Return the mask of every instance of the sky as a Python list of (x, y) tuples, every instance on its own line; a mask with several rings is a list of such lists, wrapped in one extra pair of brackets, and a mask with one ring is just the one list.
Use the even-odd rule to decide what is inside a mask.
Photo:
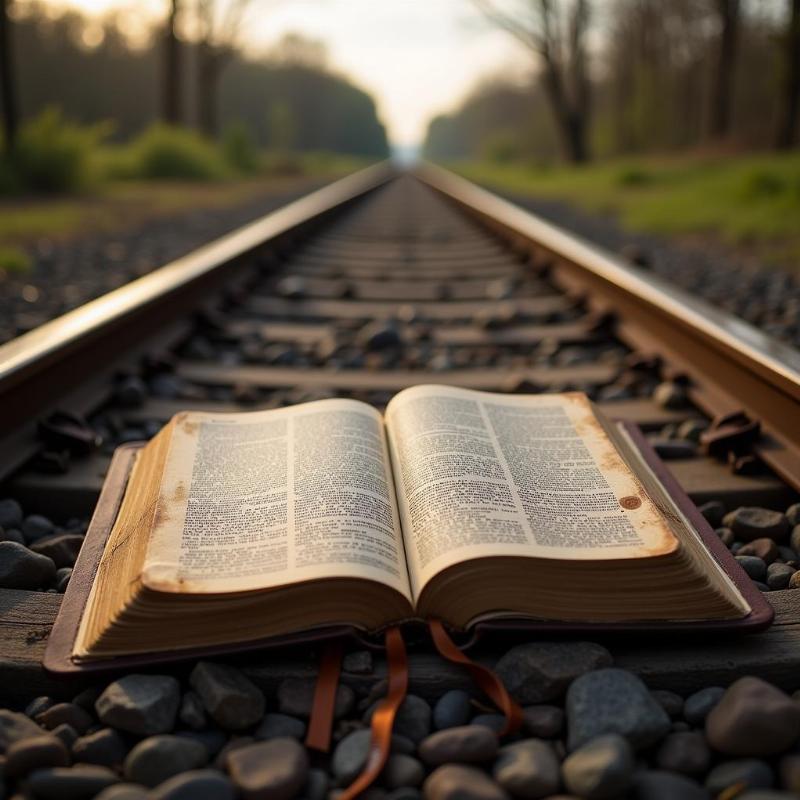
[[(489, 26), (469, 0), (252, 0), (243, 33), (247, 48), (255, 52), (265, 49), (291, 31), (326, 42), (330, 64), (373, 95), (393, 146), (410, 149), (422, 142), (429, 120), (438, 113), (454, 109), (480, 78), (488, 74), (523, 74), (530, 64), (530, 57), (506, 34)], [(53, 0), (50, 5), (75, 7), (92, 14), (121, 9), (156, 18), (166, 13), (166, 0)]]

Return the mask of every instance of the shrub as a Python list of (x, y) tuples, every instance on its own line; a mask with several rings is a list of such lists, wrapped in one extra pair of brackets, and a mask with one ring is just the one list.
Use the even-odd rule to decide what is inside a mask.
[(259, 155), (257, 147), (249, 128), (243, 122), (237, 122), (228, 126), (223, 134), (222, 149), (223, 155), (228, 165), (237, 171), (244, 174), (254, 173), (259, 168)]
[(28, 271), (32, 265), (32, 261), (29, 255), (24, 251), (16, 247), (10, 246), (0, 246), (0, 272), (11, 273), (22, 273)]
[(50, 193), (70, 192), (85, 188), (92, 181), (91, 166), (92, 152), (111, 131), (111, 126), (107, 123), (83, 126), (65, 120), (57, 108), (49, 108), (22, 126), (10, 162), (11, 176), (4, 179), (3, 183), (16, 190)]
[(185, 129), (158, 124), (154, 124), (142, 133), (131, 145), (133, 172), (136, 177), (148, 179), (216, 180), (226, 177), (228, 173), (228, 168), (219, 152), (214, 145), (196, 133)]
[(619, 170), (616, 176), (616, 182), (618, 186), (631, 187), (645, 186), (653, 182), (653, 175), (645, 169), (635, 166), (629, 166)]
[(775, 170), (764, 167), (758, 167), (748, 171), (742, 176), (741, 185), (741, 195), (743, 199), (758, 199), (775, 197), (784, 193), (789, 187), (789, 183), (784, 175)]

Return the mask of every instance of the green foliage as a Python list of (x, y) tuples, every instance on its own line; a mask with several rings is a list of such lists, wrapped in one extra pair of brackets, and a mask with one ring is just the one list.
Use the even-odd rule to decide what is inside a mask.
[(93, 151), (111, 132), (111, 126), (107, 123), (83, 126), (65, 120), (59, 109), (49, 108), (23, 125), (10, 160), (2, 171), (4, 175), (0, 180), (0, 189), (25, 192), (56, 193), (75, 192), (86, 188), (93, 182), (91, 159)]
[(272, 103), (269, 107), (267, 116), (269, 148), (277, 152), (288, 153), (294, 149), (296, 134), (296, 121), (290, 105), (286, 100), (280, 100)]
[(171, 179), (197, 181), (212, 180), (219, 180), (228, 176), (230, 171), (220, 152), (213, 144), (194, 132), (186, 129), (155, 123), (130, 144), (131, 154), (132, 176), (144, 179)]
[(238, 172), (244, 174), (251, 174), (257, 172), (259, 165), (259, 155), (257, 147), (249, 128), (242, 121), (229, 124), (225, 130), (222, 142), (222, 149), (223, 155), (228, 165)]
[(32, 265), (32, 261), (29, 255), (24, 251), (19, 248), (11, 246), (0, 246), (0, 272), (11, 273), (23, 273), (28, 271)]
[(616, 180), (619, 186), (626, 187), (631, 187), (644, 186), (652, 182), (652, 176), (647, 170), (635, 165), (632, 165), (621, 168), (617, 175)]

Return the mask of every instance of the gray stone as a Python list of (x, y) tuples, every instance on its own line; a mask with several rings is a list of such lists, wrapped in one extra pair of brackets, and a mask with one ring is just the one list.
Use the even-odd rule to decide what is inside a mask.
[(303, 721), (287, 715), (279, 713), (267, 713), (255, 731), (254, 736), (256, 740), (267, 740), (277, 738), (287, 737), (302, 740), (306, 732), (306, 725)]
[(444, 693), (434, 705), (432, 719), (434, 729), (439, 730), (464, 725), (468, 723), (472, 714), (472, 708), (469, 694), (464, 690), (453, 689)]
[(786, 564), (774, 563), (767, 568), (766, 584), (773, 590), (779, 590), (788, 588), (791, 578), (797, 570), (793, 567)]
[(489, 729), (499, 735), (504, 729), (506, 725), (506, 718), (502, 714), (492, 713), (478, 714), (471, 720), (470, 724), (474, 726), (481, 726)]
[(743, 545), (737, 552), (737, 556), (755, 556), (761, 559), (768, 565), (772, 564), (779, 556), (780, 552), (778, 546), (774, 540), (763, 537), (752, 541)]
[(22, 739), (12, 743), (6, 750), (5, 775), (9, 777), (16, 778), (26, 775), (33, 770), (49, 767), (67, 767), (70, 762), (69, 752), (63, 742), (55, 736), (44, 734), (43, 735)]
[(683, 711), (684, 702), (682, 697), (674, 692), (662, 690), (652, 690), (651, 695), (667, 713), (670, 718), (674, 720), (680, 717)]
[(588, 800), (608, 800), (624, 793), (629, 786), (633, 775), (635, 763), (633, 751), (627, 739), (617, 734), (608, 734), (591, 740), (576, 750), (566, 758), (561, 767), (562, 776), (567, 789), (572, 793)]
[(178, 715), (179, 720), (193, 730), (199, 730), (206, 727), (207, 721), (203, 702), (200, 696), (195, 692), (190, 690), (185, 693), (182, 698)]
[(552, 739), (558, 738), (563, 733), (565, 717), (564, 711), (559, 707), (551, 705), (535, 705), (523, 708), (522, 730), (529, 735), (537, 738)]
[(167, 734), (162, 734), (146, 738), (133, 747), (125, 759), (123, 772), (126, 779), (152, 788), (178, 773), (204, 766), (208, 760), (208, 752), (204, 745), (185, 738)]
[(233, 800), (236, 796), (236, 790), (232, 782), (218, 771), (210, 769), (192, 770), (173, 776), (157, 786), (150, 794), (150, 800)]
[(151, 800), (146, 789), (136, 784), (126, 783), (118, 783), (105, 789), (93, 799), (96, 800)]
[(38, 715), (54, 705), (55, 701), (51, 698), (47, 696), (40, 696), (33, 699), (26, 707), (24, 712), (29, 718), (34, 719)]
[(192, 730), (176, 731), (174, 735), (200, 743), (205, 747), (210, 757), (216, 756), (228, 742), (228, 737), (227, 733), (217, 728), (210, 728), (202, 730)]
[(17, 529), (21, 528), (23, 520), (23, 511), (21, 506), (16, 500), (9, 498), (0, 499), (0, 528), (7, 529)]
[(742, 567), (749, 577), (755, 581), (763, 583), (766, 579), (767, 571), (767, 566), (764, 560), (756, 556), (740, 555), (736, 554), (735, 558), (738, 563)]
[(712, 757), (704, 736), (699, 732), (688, 731), (670, 733), (662, 742), (656, 754), (656, 763), (659, 768), (665, 770), (693, 776), (705, 773)]
[(371, 733), (369, 729), (355, 731), (344, 737), (336, 746), (333, 752), (330, 767), (339, 785), (347, 785), (358, 776), (366, 763), (369, 751), (371, 739)]
[(722, 502), (711, 500), (697, 507), (700, 512), (708, 522), (711, 527), (716, 528), (720, 527), (723, 518), (725, 514), (725, 506)]
[(402, 787), (391, 792), (386, 795), (386, 800), (422, 800), (423, 796), (421, 791), (417, 788), (411, 787)]
[(423, 785), (423, 793), (426, 800), (507, 800), (509, 796), (504, 789), (488, 777), (486, 773), (474, 767), (462, 765), (445, 765), (439, 767), (430, 774)]
[[(796, 503), (785, 510), (785, 515), (791, 526), (800, 525), (800, 503)], [(1, 520), (0, 524), (2, 524)]]
[(63, 593), (65, 592), (72, 575), (73, 568), (65, 567), (63, 568), (57, 569), (55, 579), (56, 588), (58, 592)]
[(418, 747), (418, 754), (425, 763), (433, 766), (449, 763), (479, 763), (492, 760), (498, 752), (498, 740), (496, 734), (487, 727), (473, 724), (444, 729), (430, 735), (421, 741)]
[(756, 759), (742, 759), (718, 764), (706, 776), (705, 785), (711, 794), (715, 797), (730, 787), (743, 784), (743, 789), (769, 789), (773, 787), (775, 782), (775, 777), (772, 769), (767, 762)]
[(36, 770), (28, 776), (27, 785), (38, 800), (88, 800), (106, 788), (120, 781), (119, 776), (107, 767), (88, 765), (77, 765), (71, 768), (58, 767)]
[(71, 726), (65, 723), (52, 729), (51, 734), (59, 738), (65, 745), (70, 750), (79, 737), (79, 733)]
[(23, 520), (21, 529), (27, 543), (31, 544), (38, 540), (51, 535), (55, 529), (51, 520), (41, 515), (29, 515)]
[(670, 729), (670, 720), (663, 708), (653, 699), (644, 683), (635, 675), (622, 669), (608, 668), (587, 673), (574, 681), (568, 690), (566, 702), (569, 750), (573, 750), (592, 739), (607, 733), (617, 733), (627, 738), (634, 748), (643, 749), (657, 743)]
[(387, 789), (395, 789), (407, 786), (412, 787), (420, 786), (425, 778), (426, 770), (419, 760), (409, 755), (403, 754), (391, 754), (381, 774), (381, 782)]
[(130, 674), (110, 684), (97, 699), (95, 707), (99, 719), (105, 724), (118, 729), (139, 735), (145, 736), (168, 732), (173, 729), (180, 700), (180, 684), (174, 677), (159, 675), (148, 675)]
[(511, 795), (522, 800), (534, 800), (556, 793), (560, 784), (559, 762), (550, 743), (536, 739), (528, 739), (508, 745), (502, 748), (493, 767), (493, 776), (496, 782)]
[(800, 795), (800, 754), (792, 754), (781, 757), (778, 768), (780, 778), (780, 783), (782, 788)]
[(634, 775), (631, 796), (634, 800), (711, 800), (709, 793), (701, 786), (687, 777), (663, 771), (654, 770), (640, 772)]
[(48, 730), (52, 730), (62, 724), (68, 724), (80, 734), (85, 733), (94, 723), (93, 717), (84, 709), (73, 703), (57, 703), (38, 715), (35, 721)]
[(21, 531), (15, 528), (7, 529), (0, 528), (0, 541), (8, 541), (17, 543), (22, 545), (26, 544), (25, 538)]
[(111, 728), (104, 728), (77, 739), (72, 746), (73, 759), (78, 762), (113, 767), (121, 765), (124, 761), (129, 748), (118, 732)]
[[(413, 694), (408, 694), (398, 710), (393, 727), (394, 733), (407, 737), (417, 744), (430, 733), (432, 713), (431, 708), (425, 700)], [(365, 715), (365, 722), (370, 723), (373, 712), (379, 703), (374, 703)]]
[(328, 792), (330, 782), (327, 774), (323, 769), (313, 768), (308, 771), (307, 779), (301, 795), (306, 800), (325, 800)]
[(54, 563), (57, 569), (73, 566), (83, 543), (84, 536), (77, 534), (56, 534), (38, 540), (29, 546), (32, 551), (50, 558)]
[(228, 770), (244, 800), (289, 800), (298, 794), (307, 781), (309, 769), (308, 755), (303, 747), (293, 739), (285, 738), (256, 743), (235, 750), (227, 757)]
[(800, 738), (800, 706), (781, 690), (756, 677), (747, 676), (738, 680), (728, 688), (721, 700), (706, 718), (706, 735), (711, 746), (722, 754), (735, 756), (763, 756), (776, 755), (787, 751)]
[(740, 507), (726, 515), (722, 521), (725, 526), (731, 528), (739, 540), (746, 542), (763, 537), (770, 538), (781, 542), (787, 538), (790, 530), (789, 521), (783, 513), (758, 507)]
[(202, 700), (206, 710), (216, 723), (227, 730), (240, 730), (256, 724), (264, 716), (265, 700), (262, 691), (240, 671), (230, 666), (207, 662), (199, 662), (191, 672), (190, 683)]
[(792, 549), (796, 552), (800, 552), (800, 524), (795, 524), (792, 529), (790, 536), (790, 545)]
[(42, 728), (24, 714), (3, 709), (0, 709), (0, 753), (5, 753), (9, 745), (17, 741), (30, 737), (42, 735), (44, 732)]
[(697, 454), (697, 447), (694, 442), (677, 439), (669, 440), (659, 439), (655, 439), (650, 442), (656, 452), (662, 460), (686, 459), (695, 457)]
[[(281, 681), (277, 689), (278, 709), (283, 714), (305, 718), (310, 717), (312, 708), (315, 688), (315, 681), (311, 679), (304, 679), (288, 678)], [(355, 705), (355, 694), (351, 688), (340, 683), (337, 689), (334, 710), (334, 718), (339, 719), (351, 713)]]
[(0, 541), (0, 588), (17, 589), (36, 589), (50, 584), (55, 576), (56, 567), (51, 559), (33, 552), (23, 545), (9, 541)]
[(725, 692), (723, 687), (712, 686), (704, 688), (690, 695), (685, 701), (683, 711), (684, 717), (688, 723), (694, 726), (702, 726), (711, 710), (718, 704)]
[(560, 699), (572, 681), (583, 674), (612, 664), (611, 654), (603, 646), (586, 642), (539, 642), (515, 646), (500, 658), (496, 666), (496, 671), (508, 690), (520, 704), (528, 705)]
[(373, 674), (373, 660), (372, 653), (366, 650), (362, 650), (348, 653), (344, 657), (342, 663), (342, 668), (343, 672), (352, 674), (365, 675)]

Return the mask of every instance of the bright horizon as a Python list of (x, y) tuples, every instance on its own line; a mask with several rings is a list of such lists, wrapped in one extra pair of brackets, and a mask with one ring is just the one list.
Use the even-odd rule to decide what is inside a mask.
[[(250, 52), (265, 51), (288, 33), (296, 33), (325, 42), (331, 68), (343, 73), (372, 95), (393, 149), (410, 150), (421, 145), (431, 118), (454, 109), (482, 77), (493, 74), (522, 74), (531, 62), (507, 34), (490, 28), (469, 0), (397, 0), (390, 2), (363, 0), (254, 0), (248, 10), (241, 43)], [(151, 21), (166, 14), (166, 3), (161, 0), (51, 0), (46, 4), (56, 8), (74, 8), (93, 16), (111, 11), (131, 12), (134, 19)]]

